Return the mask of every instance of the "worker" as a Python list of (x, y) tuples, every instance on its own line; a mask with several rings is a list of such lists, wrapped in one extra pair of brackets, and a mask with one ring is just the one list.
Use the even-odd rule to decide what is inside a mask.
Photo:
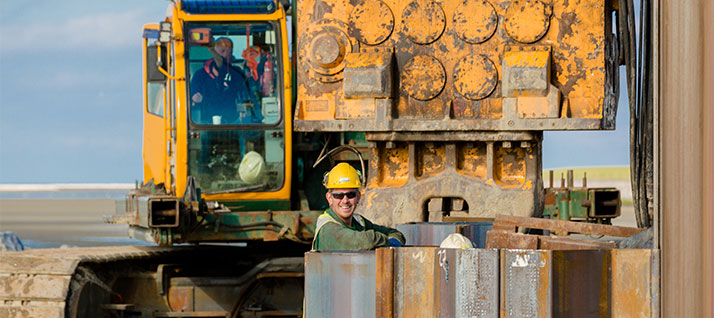
[(246, 47), (241, 56), (244, 58), (248, 76), (248, 80), (251, 85), (259, 88), (260, 96), (271, 96), (275, 93), (273, 69), (274, 62), (271, 50), (271, 45), (266, 44), (265, 38), (267, 33), (255, 33), (253, 36), (253, 46)]
[(252, 92), (250, 91), (246, 76), (243, 71), (235, 67), (231, 64), (233, 60), (233, 43), (228, 37), (222, 37), (209, 43), (209, 52), (213, 55), (213, 59), (206, 61), (203, 68), (196, 71), (191, 80), (191, 98), (192, 106), (200, 110), (199, 124), (253, 124), (262, 122), (262, 115), (259, 109), (260, 105)]
[(349, 251), (370, 250), (378, 247), (393, 246), (397, 247), (405, 244), (405, 238), (403, 234), (395, 229), (374, 224), (364, 217), (354, 212), (361, 197), (359, 189), (362, 184), (361, 175), (356, 169), (346, 163), (339, 163), (330, 172), (326, 174), (323, 183), (327, 189), (326, 198), (330, 207), (318, 218), (312, 248), (314, 250), (332, 250)]

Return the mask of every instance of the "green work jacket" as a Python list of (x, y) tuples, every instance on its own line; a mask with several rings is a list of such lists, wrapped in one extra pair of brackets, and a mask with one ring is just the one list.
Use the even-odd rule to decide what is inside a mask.
[(364, 217), (358, 214), (353, 214), (352, 226), (348, 226), (329, 208), (318, 218), (312, 248), (314, 250), (353, 251), (370, 250), (379, 247), (389, 246), (388, 238), (394, 238), (405, 244), (405, 238), (403, 234), (397, 230), (392, 228), (374, 224)]

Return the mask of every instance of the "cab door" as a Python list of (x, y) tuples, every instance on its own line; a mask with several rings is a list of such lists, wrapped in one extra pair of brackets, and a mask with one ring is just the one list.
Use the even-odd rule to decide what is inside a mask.
[[(167, 156), (166, 127), (167, 123), (166, 116), (166, 77), (158, 71), (156, 64), (158, 49), (164, 47), (155, 45), (158, 38), (158, 24), (149, 24), (144, 27), (143, 36), (143, 68), (144, 72), (143, 81), (143, 145), (142, 149), (143, 159), (143, 182), (147, 183), (153, 179), (154, 184), (165, 183), (166, 179)], [(161, 56), (166, 57), (166, 52), (163, 48)]]

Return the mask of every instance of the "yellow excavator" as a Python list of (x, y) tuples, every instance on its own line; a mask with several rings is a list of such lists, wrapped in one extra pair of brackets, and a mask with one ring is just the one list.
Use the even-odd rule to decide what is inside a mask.
[[(653, 316), (703, 316), (714, 313), (705, 300), (712, 295), (712, 284), (697, 277), (712, 274), (711, 247), (713, 228), (711, 209), (711, 179), (712, 113), (704, 101), (711, 100), (712, 59), (700, 43), (711, 46), (713, 41), (688, 34), (679, 39), (676, 33), (709, 23), (693, 12), (672, 10), (678, 4), (641, 1), (636, 11), (631, 0), (439, 0), (305, 0), (293, 3), (269, 0), (173, 0), (164, 20), (143, 27), (143, 179), (106, 222), (129, 225), (129, 236), (156, 245), (102, 248), (81, 248), (0, 252), (0, 317), (301, 317), (306, 306), (303, 302), (305, 286), (305, 253), (310, 249), (316, 218), (326, 207), (321, 180), (335, 162), (349, 162), (367, 176), (360, 213), (382, 225), (452, 224), (512, 217), (575, 220), (581, 212), (585, 221), (606, 224), (619, 213), (619, 198), (605, 191), (544, 188), (542, 167), (543, 131), (614, 130), (618, 102), (620, 72), (625, 72), (630, 99), (632, 187), (638, 227), (649, 229), (652, 239), (646, 253), (649, 276), (643, 280), (648, 298), (631, 311), (620, 311), (626, 294), (597, 285), (589, 294), (610, 294), (598, 314), (633, 312)], [(677, 73), (674, 65), (691, 57), (691, 72), (702, 66), (705, 75), (694, 85), (687, 72)], [(395, 316), (393, 302), (377, 308), (379, 316)], [(502, 297), (502, 305), (487, 315), (512, 316)], [(532, 230), (515, 230), (508, 237), (525, 236)], [(681, 284), (674, 272), (690, 270)], [(708, 7), (700, 1), (691, 1), (686, 8)], [(538, 314), (560, 315), (556, 307)], [(387, 284), (392, 297), (402, 292)], [(676, 42), (694, 50), (676, 49)], [(381, 263), (386, 252), (376, 251)], [(539, 228), (532, 220), (527, 228)]]

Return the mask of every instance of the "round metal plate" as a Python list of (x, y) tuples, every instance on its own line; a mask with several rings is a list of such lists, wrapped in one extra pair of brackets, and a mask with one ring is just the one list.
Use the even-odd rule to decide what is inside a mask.
[(487, 0), (479, 1), (473, 1), (465, 0), (456, 8), (453, 20), (454, 24), (454, 29), (457, 35), (466, 42), (474, 44), (482, 43), (489, 39), (496, 31), (498, 23), (498, 17), (494, 8)]
[(348, 24), (349, 28), (349, 34), (360, 42), (369, 45), (376, 45), (385, 41), (392, 33), (394, 26), (394, 19), (393, 14), (389, 7), (384, 2), (377, 0), (366, 0), (355, 6), (349, 18)]
[(404, 26), (404, 31), (408, 38), (415, 43), (420, 44), (428, 44), (433, 42), (440, 37), (444, 30), (445, 26), (445, 15), (441, 7), (437, 3), (430, 1), (421, 1), (417, 0), (410, 3), (406, 6), (402, 14), (402, 23)]
[(310, 60), (318, 66), (328, 70), (338, 65), (344, 58), (344, 41), (341, 41), (339, 35), (332, 32), (325, 32), (319, 34), (312, 39), (310, 47)]
[(540, 1), (526, 0), (516, 0), (511, 3), (506, 11), (505, 18), (505, 29), (510, 38), (522, 43), (532, 43), (537, 41), (545, 35), (549, 27), (549, 23), (552, 10), (550, 6)]
[(453, 75), (454, 79), (454, 85), (459, 94), (470, 100), (479, 100), (487, 97), (492, 93), (496, 86), (498, 81), (498, 76), (496, 66), (488, 57), (481, 55), (471, 55), (465, 57), (458, 61), (454, 69)]
[(418, 55), (409, 60), (405, 65), (402, 71), (401, 78), (401, 87), (408, 95), (416, 99), (424, 101), (429, 100), (437, 96), (443, 90), (446, 80), (444, 67), (438, 60), (432, 57), (423, 55)]
[(324, 83), (330, 83), (342, 80), (345, 63), (344, 59), (347, 53), (359, 51), (359, 47), (358, 42), (350, 39), (346, 32), (347, 27), (343, 22), (337, 21), (324, 20), (317, 23), (311, 28), (305, 32), (304, 41), (300, 41), (298, 45), (298, 54), (306, 59), (309, 69), (309, 76)]

